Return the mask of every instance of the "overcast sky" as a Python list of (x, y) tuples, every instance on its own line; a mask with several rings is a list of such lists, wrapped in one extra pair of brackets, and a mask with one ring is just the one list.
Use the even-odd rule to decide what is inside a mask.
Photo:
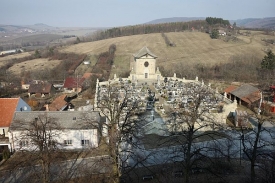
[(132, 25), (145, 23), (156, 19), (176, 17), (217, 17), (229, 20), (234, 20), (248, 18), (254, 18), (275, 17), (275, 0), (0, 0), (0, 24), (21, 25), (32, 25), (38, 23), (43, 23), (51, 26), (62, 27), (110, 27)]

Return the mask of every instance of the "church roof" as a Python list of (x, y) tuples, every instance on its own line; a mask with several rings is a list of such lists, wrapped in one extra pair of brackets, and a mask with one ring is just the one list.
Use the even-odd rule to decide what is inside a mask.
[(155, 56), (146, 46), (144, 47), (135, 54), (133, 55), (135, 58), (139, 58), (147, 54), (155, 58), (157, 58), (156, 54)]

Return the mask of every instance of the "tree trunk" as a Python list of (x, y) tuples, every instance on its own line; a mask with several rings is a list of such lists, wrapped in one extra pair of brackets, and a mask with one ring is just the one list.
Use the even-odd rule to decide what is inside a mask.
[(254, 183), (255, 181), (256, 176), (255, 169), (255, 164), (257, 156), (257, 152), (258, 146), (259, 138), (261, 131), (262, 123), (260, 122), (258, 122), (258, 126), (256, 136), (256, 138), (254, 142), (252, 154), (251, 163), (251, 183)]
[(116, 145), (117, 140), (117, 136), (116, 131), (117, 133), (117, 127), (116, 125), (112, 125), (109, 130), (109, 153), (111, 157), (112, 161), (112, 168), (111, 177), (114, 183), (118, 183), (119, 181), (119, 175), (118, 160), (118, 156), (117, 158), (118, 153), (117, 144)]
[(193, 125), (188, 133), (187, 140), (187, 150), (185, 154), (186, 158), (185, 156), (185, 163), (186, 165), (184, 173), (184, 181), (185, 183), (189, 183), (189, 180), (190, 176), (189, 178), (190, 174), (189, 176), (192, 167), (191, 166), (191, 152), (193, 137)]
[(50, 181), (50, 171), (49, 173), (50, 169), (50, 166), (48, 161), (46, 160), (48, 159), (43, 159), (41, 164), (42, 168), (41, 166), (43, 174), (43, 183), (49, 183)]
[(256, 174), (255, 171), (255, 162), (253, 159), (251, 162), (251, 173), (250, 180), (251, 178), (251, 183), (255, 183)]

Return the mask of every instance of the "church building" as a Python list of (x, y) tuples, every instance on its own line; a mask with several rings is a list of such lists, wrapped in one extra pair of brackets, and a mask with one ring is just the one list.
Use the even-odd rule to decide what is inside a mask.
[(156, 62), (157, 56), (150, 51), (147, 47), (143, 47), (143, 48), (133, 55), (134, 59), (134, 63), (131, 71), (129, 79), (133, 81), (138, 80), (160, 80), (162, 77), (160, 72), (158, 68), (156, 70)]

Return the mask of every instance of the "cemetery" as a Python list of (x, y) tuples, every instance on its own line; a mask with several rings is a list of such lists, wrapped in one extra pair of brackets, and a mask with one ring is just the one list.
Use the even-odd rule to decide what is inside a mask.
[[(97, 79), (96, 88), (96, 93), (94, 103), (95, 109), (97, 109), (98, 104), (103, 98), (108, 96), (108, 92), (114, 93), (118, 96), (117, 100), (121, 102), (126, 97), (128, 98), (128, 102), (133, 101), (131, 102), (139, 101), (139, 115), (143, 115), (143, 117), (150, 124), (146, 124), (146, 134), (150, 133), (154, 133), (162, 135), (168, 135), (172, 132), (185, 130), (183, 129), (187, 127), (183, 125), (175, 127), (175, 126), (169, 124), (169, 120), (171, 120), (171, 113), (187, 112), (193, 109), (199, 97), (200, 101), (200, 105), (199, 109), (203, 115), (198, 119), (202, 123), (207, 123), (207, 120), (214, 120), (217, 125), (220, 126), (226, 127), (226, 119), (230, 112), (234, 112), (237, 108), (237, 102), (227, 99), (226, 95), (222, 95), (215, 90), (211, 88), (211, 84), (206, 85), (202, 79), (200, 82), (197, 76), (194, 80), (188, 80), (184, 78), (177, 78), (176, 74), (172, 77), (163, 77), (158, 68), (155, 68), (157, 58), (147, 47), (143, 47), (138, 53), (134, 55), (135, 61), (130, 76), (127, 78), (119, 78), (114, 75), (114, 78), (100, 83)], [(215, 126), (207, 126), (199, 131), (215, 130)], [(158, 129), (160, 127), (163, 129)]]

